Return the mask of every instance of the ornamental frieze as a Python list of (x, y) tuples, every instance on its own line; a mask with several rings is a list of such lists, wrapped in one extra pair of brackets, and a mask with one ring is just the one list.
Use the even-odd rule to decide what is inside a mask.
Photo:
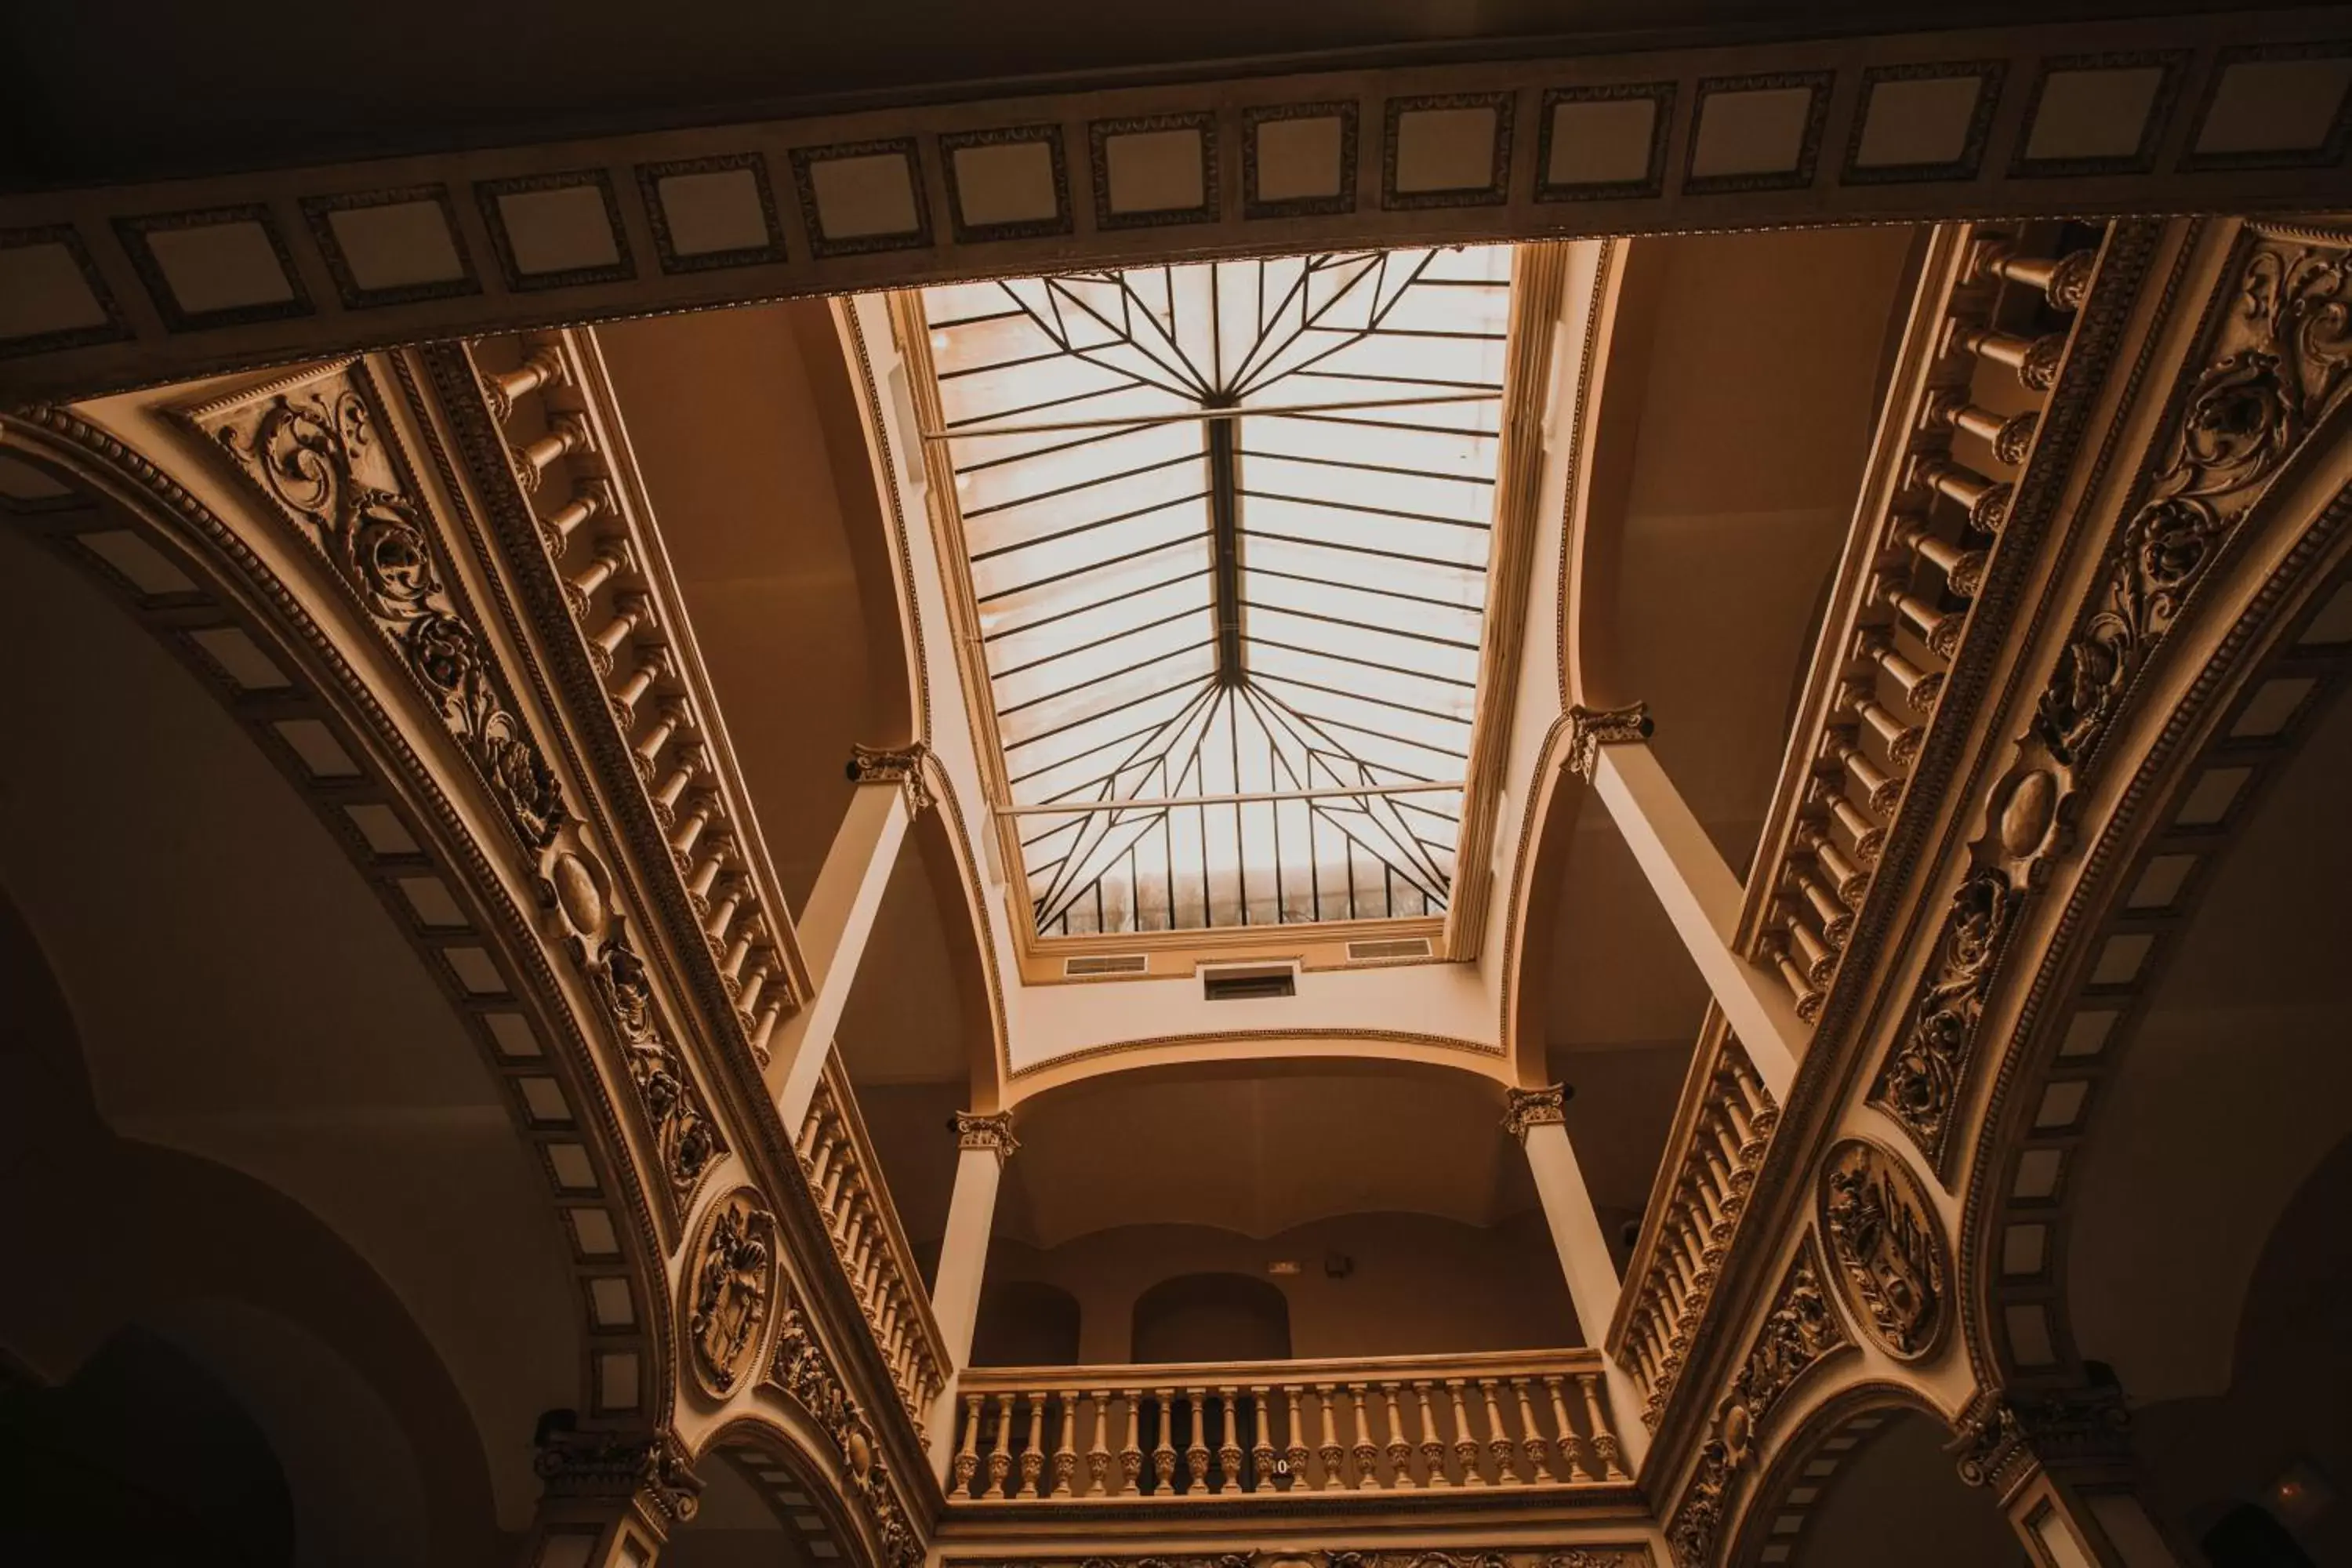
[(1853, 1342), (1825, 1296), (1822, 1268), (1812, 1239), (1807, 1237), (1788, 1267), (1755, 1340), (1712, 1415), (1694, 1474), (1668, 1525), (1665, 1537), (1678, 1568), (1703, 1568), (1711, 1559), (1733, 1484), (1753, 1458), (1758, 1431), (1788, 1391), (1811, 1366)]
[(1976, 866), (1952, 900), (1927, 973), (1874, 1079), (1869, 1101), (1895, 1121), (1947, 1182), (1962, 1089), (1975, 1058), (1984, 996), (2050, 856), (2066, 846), (2068, 810), (2140, 678), (2273, 480), (2345, 400), (2352, 364), (2352, 239), (2252, 222), (2242, 232), (2228, 280), (2215, 300), (2199, 353), (2179, 377), (2150, 465), (2109, 547), (2099, 580), (2036, 703), (2021, 756), (1991, 792), (1988, 831), (1970, 847)]
[(2024, 1394), (1996, 1389), (1979, 1394), (1959, 1415), (1956, 1442), (1949, 1446), (1961, 1479), (1967, 1485), (1986, 1487), (2005, 1495), (2039, 1468), (2071, 1462), (2126, 1460), (2129, 1453), (2129, 1415), (2119, 1386), (2105, 1385)]
[(463, 605), (448, 586), (432, 538), (428, 511), (408, 481), (366, 370), (354, 362), (314, 379), (257, 396), (182, 410), (181, 418), (218, 445), (247, 484), (296, 525), (330, 564), (401, 658), (475, 765), (521, 844), (532, 850), (545, 849), (568, 817), (560, 788)]
[(790, 1285), (782, 1285), (777, 1341), (764, 1381), (799, 1404), (830, 1437), (850, 1496), (861, 1510), (881, 1546), (883, 1568), (915, 1568), (924, 1558), (924, 1546), (895, 1488), (876, 1436), (792, 1294)]
[(1941, 1226), (1919, 1184), (1899, 1157), (1878, 1144), (1856, 1138), (1836, 1145), (1823, 1167), (1820, 1194), (1820, 1220), (1845, 1300), (1855, 1319), (1881, 1347), (1899, 1359), (1916, 1360), (1934, 1351), (1952, 1314), (1946, 1249)]

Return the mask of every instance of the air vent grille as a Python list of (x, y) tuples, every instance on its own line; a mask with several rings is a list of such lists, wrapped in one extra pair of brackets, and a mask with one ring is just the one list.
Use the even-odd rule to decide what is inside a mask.
[(1146, 973), (1149, 968), (1148, 955), (1136, 953), (1072, 957), (1065, 960), (1064, 972), (1066, 978), (1092, 977)]
[(1348, 959), (1352, 963), (1429, 958), (1433, 951), (1429, 939), (1424, 937), (1351, 941), (1347, 945)]
[(1201, 971), (1204, 999), (1211, 1001), (1289, 997), (1296, 994), (1296, 965), (1288, 963), (1284, 963), (1223, 967)]

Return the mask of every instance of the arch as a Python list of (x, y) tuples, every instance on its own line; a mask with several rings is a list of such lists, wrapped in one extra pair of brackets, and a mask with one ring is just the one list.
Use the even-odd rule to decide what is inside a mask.
[[(1773, 1446), (1762, 1472), (1747, 1493), (1727, 1538), (1730, 1544), (1720, 1561), (1738, 1568), (1759, 1568), (1767, 1562), (1805, 1561), (1795, 1547), (1809, 1537), (1813, 1511), (1826, 1504), (1853, 1473), (1852, 1461), (1895, 1421), (1927, 1423), (1941, 1444), (1951, 1431), (1949, 1417), (1918, 1389), (1893, 1381), (1868, 1380), (1843, 1384), (1818, 1385), (1811, 1397), (1815, 1401)], [(1945, 1471), (1955, 1489), (1964, 1486), (1948, 1460)], [(1771, 1546), (1787, 1546), (1790, 1550), (1769, 1561), (1764, 1553)]]
[(987, 905), (987, 892), (971, 865), (960, 807), (946, 770), (927, 759), (926, 776), (940, 804), (916, 816), (908, 833), (939, 910), (961, 1022), (963, 1053), (968, 1065), (970, 1108), (992, 1115), (1008, 1103), (1004, 1073), (1010, 1052), (1004, 1002)]
[[(445, 980), (455, 1017), (478, 1047), (494, 1081), (509, 1086), (509, 1113), (532, 1165), (547, 1175), (545, 1221), (564, 1258), (587, 1251), (602, 1260), (593, 1270), (627, 1281), (626, 1327), (580, 1359), (581, 1407), (605, 1410), (614, 1356), (626, 1355), (638, 1413), (665, 1412), (671, 1397), (669, 1310), (660, 1229), (586, 1035), (549, 959), (537, 912), (526, 909), (498, 866), (511, 846), (478, 837), (471, 783), (446, 778), (443, 761), (418, 752), (401, 713), (418, 700), (404, 688), (383, 689), (372, 675), (371, 655), (319, 617), (317, 590), (287, 572), (282, 544), (267, 527), (242, 529), (214, 508), (218, 489), (191, 489), (118, 436), (61, 408), (0, 417), (0, 445), (65, 486), (73, 500), (32, 520), (67, 558), (92, 577), (207, 689), (310, 805), (436, 973), (451, 973), (443, 947), (397, 891), (397, 873), (430, 873), (453, 891), (496, 983)], [(194, 626), (238, 637), (281, 682), (257, 700), (184, 634)], [(536, 1071), (567, 1101), (568, 1153), (559, 1159), (537, 1135), (517, 1072)], [(377, 803), (404, 847), (387, 853), (340, 806), (353, 798)], [(131, 542), (102, 555), (75, 542), (87, 533)], [(584, 1327), (594, 1333), (593, 1293), (583, 1288)], [(330, 772), (306, 771), (304, 757), (334, 759)], [(511, 1015), (468, 998), (511, 999)], [(416, 721), (430, 734), (440, 731), (436, 717)]]
[(1265, 1280), (1244, 1275), (1219, 1272), (1179, 1275), (1150, 1288), (1134, 1302), (1129, 1361), (1139, 1363), (1288, 1360), (1291, 1354), (1288, 1301), (1280, 1289)]
[(1049, 1282), (1028, 1279), (992, 1279), (983, 1283), (970, 1359), (973, 1366), (1047, 1366), (1076, 1364), (1080, 1360), (1081, 1307), (1076, 1295)]
[[(708, 1500), (722, 1468), (757, 1497), (776, 1531), (792, 1544), (782, 1559), (793, 1568), (820, 1568), (836, 1563), (854, 1568), (874, 1568), (878, 1558), (841, 1495), (839, 1481), (811, 1443), (819, 1435), (805, 1429), (798, 1412), (787, 1417), (780, 1407), (785, 1404), (763, 1394), (758, 1408), (733, 1417), (709, 1435), (694, 1460)], [(696, 1518), (673, 1534), (670, 1547), (675, 1552), (703, 1521), (699, 1508)], [(694, 1568), (695, 1553), (689, 1545), (676, 1553), (686, 1568)]]

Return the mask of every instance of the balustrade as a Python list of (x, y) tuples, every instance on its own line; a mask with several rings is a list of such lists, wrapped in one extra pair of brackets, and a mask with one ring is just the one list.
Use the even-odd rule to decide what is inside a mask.
[(2080, 247), (2053, 257), (2032, 254), (2032, 243), (2047, 237), (1957, 225), (1939, 233), (1866, 483), (1842, 606), (1833, 605), (1812, 677), (1822, 694), (1807, 709), (1814, 731), (1795, 738), (1790, 755), (1809, 760), (1801, 777), (1783, 781), (1784, 826), (1751, 881), (1746, 951), (1780, 973), (1802, 1021), (1817, 1021), (1929, 731), (2022, 473), (2031, 461), (2044, 403), (2063, 364), (2069, 332), (2053, 328), (2085, 302), (2096, 252)]
[(715, 763), (726, 751), (707, 717), (713, 710), (668, 586), (659, 573), (660, 550), (645, 535), (622, 455), (614, 451), (586, 393), (593, 372), (586, 342), (566, 332), (528, 342), (519, 368), (481, 373), (483, 396), (508, 445), (511, 464), (591, 666), (605, 682), (609, 710), (655, 821), (667, 836), (688, 902), (704, 927), (748, 1048), (764, 1068), (778, 1024), (798, 1005), (805, 986), (783, 905), (735, 787)]
[(1322, 1492), (1622, 1487), (1629, 1484), (1597, 1352), (1575, 1351), (1335, 1361), (970, 1370), (961, 1378), (957, 1441), (950, 1466), (949, 1496), (955, 1504), (1127, 1500), (1142, 1505)]
[(1649, 1217), (1629, 1262), (1608, 1347), (1643, 1395), (1642, 1418), (1653, 1430), (1677, 1380), (1692, 1334), (1706, 1309), (1719, 1265), (1728, 1250), (1779, 1116), (1779, 1107), (1719, 1014), (1710, 1008), (1682, 1098), (1668, 1150), (1678, 1152), (1662, 1166), (1647, 1210)]
[(796, 1153), (843, 1267), (910, 1418), (920, 1433), (934, 1402), (946, 1385), (948, 1357), (867, 1133), (836, 1058), (829, 1058), (802, 1128)]

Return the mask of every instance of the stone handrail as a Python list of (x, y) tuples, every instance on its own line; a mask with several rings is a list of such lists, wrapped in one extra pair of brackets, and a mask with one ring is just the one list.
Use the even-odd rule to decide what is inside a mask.
[(1855, 521), (1827, 610), (1748, 893), (1738, 941), (1748, 956), (1778, 968), (1804, 1022), (1817, 1020), (1937, 712), (1947, 676), (1974, 627), (1972, 611), (2021, 474), (2032, 460), (2041, 411), (2066, 358), (2073, 317), (2087, 298), (2098, 252), (2085, 247), (2053, 256), (2056, 225), (1957, 224), (1934, 232), (1861, 486)]
[(809, 993), (807, 970), (697, 650), (591, 335), (563, 331), (468, 345), (484, 395), (592, 666), (604, 679), (610, 711), (719, 973), (748, 1049), (764, 1067), (773, 1029)]
[(1084, 1502), (1180, 1507), (1218, 1499), (1273, 1499), (1351, 1491), (1414, 1492), (1508, 1488), (1559, 1490), (1630, 1487), (1598, 1352), (1578, 1350), (1277, 1362), (970, 1369), (960, 1382), (957, 1440), (948, 1489), (951, 1506), (976, 1508)]
[(910, 1418), (919, 1433), (946, 1382), (947, 1351), (866, 1131), (837, 1054), (829, 1056), (795, 1150), (844, 1268)]
[(1666, 1147), (1675, 1155), (1661, 1163), (1644, 1214), (1647, 1217), (1629, 1262), (1607, 1343), (1611, 1356), (1628, 1371), (1645, 1397), (1641, 1418), (1653, 1429), (1677, 1381), (1692, 1332), (1706, 1307), (1780, 1110), (1717, 1009), (1709, 1005)]

